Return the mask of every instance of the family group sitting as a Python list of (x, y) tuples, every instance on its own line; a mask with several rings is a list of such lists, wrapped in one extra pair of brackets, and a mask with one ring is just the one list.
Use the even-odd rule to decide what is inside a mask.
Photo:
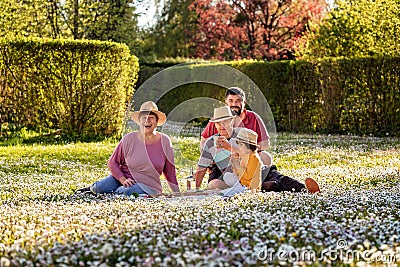
[[(204, 176), (208, 173), (209, 177), (207, 188), (221, 193), (226, 196), (230, 196), (243, 192), (248, 189), (266, 191), (288, 191), (299, 192), (305, 189), (314, 194), (320, 191), (318, 184), (312, 178), (307, 178), (304, 184), (290, 177), (282, 175), (272, 163), (272, 156), (264, 150), (269, 147), (269, 137), (264, 123), (256, 113), (245, 109), (245, 92), (236, 86), (227, 89), (225, 96), (226, 106), (215, 108), (213, 116), (201, 135), (201, 153), (197, 169), (194, 174), (197, 189), (201, 187)], [(95, 194), (110, 193), (129, 195), (135, 194), (145, 194), (151, 196), (157, 196), (162, 194), (161, 175), (165, 177), (170, 187), (173, 192), (180, 192), (176, 176), (174, 161), (174, 154), (170, 138), (166, 135), (156, 131), (157, 126), (163, 125), (166, 121), (166, 115), (158, 109), (154, 102), (149, 101), (142, 104), (139, 111), (131, 112), (131, 119), (139, 125), (139, 130), (125, 135), (115, 149), (108, 162), (108, 166), (111, 174), (104, 179), (94, 182), (91, 186), (77, 190), (77, 193), (91, 193)]]

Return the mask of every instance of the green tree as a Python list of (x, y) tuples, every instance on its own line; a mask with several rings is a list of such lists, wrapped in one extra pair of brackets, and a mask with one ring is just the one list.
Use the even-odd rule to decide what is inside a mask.
[(46, 1), (36, 0), (27, 0), (23, 1), (15, 0), (0, 0), (0, 37), (28, 36), (37, 37), (46, 37), (51, 36), (52, 29), (47, 16), (47, 8), (48, 4)]
[(121, 0), (117, 1), (113, 0), (105, 0), (101, 1), (93, 0), (66, 0), (62, 8), (64, 20), (72, 32), (75, 39), (80, 39), (111, 40), (119, 42), (127, 42), (135, 36), (131, 36), (137, 31), (137, 16), (135, 13), (135, 8), (132, 0)]
[(157, 20), (154, 26), (148, 29), (144, 35), (145, 43), (144, 42), (143, 54), (149, 57), (157, 58), (172, 57), (188, 57), (193, 54), (194, 47), (192, 40), (197, 28), (196, 15), (194, 11), (191, 11), (187, 8), (192, 4), (193, 0), (165, 0), (161, 14), (157, 16)]
[(306, 59), (329, 57), (340, 57), (386, 55), (399, 55), (400, 51), (400, 0), (337, 0), (333, 8), (328, 15), (327, 19), (320, 24), (312, 27), (305, 42), (300, 45), (299, 55)]
[(137, 46), (138, 39), (137, 14), (135, 14), (135, 5), (143, 0), (49, 0), (45, 1), (41, 0), (26, 0), (22, 1), (14, 0), (0, 0), (0, 37), (7, 37), (20, 36), (83, 39), (113, 41), (127, 44), (131, 50), (135, 51)]

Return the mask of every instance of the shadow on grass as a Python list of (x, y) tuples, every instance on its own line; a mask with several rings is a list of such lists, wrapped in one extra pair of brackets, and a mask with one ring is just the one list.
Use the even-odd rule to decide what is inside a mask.
[(98, 142), (106, 140), (119, 140), (120, 136), (106, 136), (95, 134), (86, 135), (78, 132), (63, 133), (62, 130), (57, 130), (52, 132), (46, 133), (38, 133), (30, 130), (28, 134), (26, 130), (20, 130), (4, 135), (0, 134), (0, 146), (9, 146), (27, 144), (25, 145), (36, 144), (50, 145), (59, 144), (65, 144), (79, 142)]

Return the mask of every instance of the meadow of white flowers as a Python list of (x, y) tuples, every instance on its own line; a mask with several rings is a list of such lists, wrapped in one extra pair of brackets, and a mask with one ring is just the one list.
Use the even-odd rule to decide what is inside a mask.
[[(368, 138), (341, 136), (313, 136), (281, 135), (274, 153), (275, 162), (282, 173), (290, 175), (301, 181), (310, 176), (320, 183), (323, 192), (314, 195), (307, 192), (297, 193), (244, 193), (225, 200), (217, 195), (210, 196), (144, 199), (109, 195), (97, 196), (74, 195), (73, 191), (94, 181), (107, 174), (106, 162), (116, 143), (102, 143), (0, 147), (0, 266), (196, 266), (331, 265), (378, 266), (383, 264), (396, 266), (400, 264), (400, 145), (399, 139)], [(186, 168), (184, 158), (178, 157), (177, 168)], [(175, 145), (184, 151), (182, 140), (175, 140)], [(183, 173), (180, 181), (183, 189)]]

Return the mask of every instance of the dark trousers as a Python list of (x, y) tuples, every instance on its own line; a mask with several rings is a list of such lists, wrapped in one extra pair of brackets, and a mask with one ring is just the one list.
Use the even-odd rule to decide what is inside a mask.
[(263, 178), (262, 187), (262, 191), (266, 192), (270, 191), (279, 192), (283, 191), (300, 192), (305, 188), (304, 184), (290, 177), (283, 175), (277, 171), (276, 165), (272, 165), (271, 167), (265, 166), (262, 169), (262, 180)]
[(219, 169), (215, 163), (213, 163), (209, 168), (208, 166), (209, 171), (209, 175), (208, 184), (211, 180), (218, 179), (222, 180), (223, 176), (223, 174), (220, 169)]

